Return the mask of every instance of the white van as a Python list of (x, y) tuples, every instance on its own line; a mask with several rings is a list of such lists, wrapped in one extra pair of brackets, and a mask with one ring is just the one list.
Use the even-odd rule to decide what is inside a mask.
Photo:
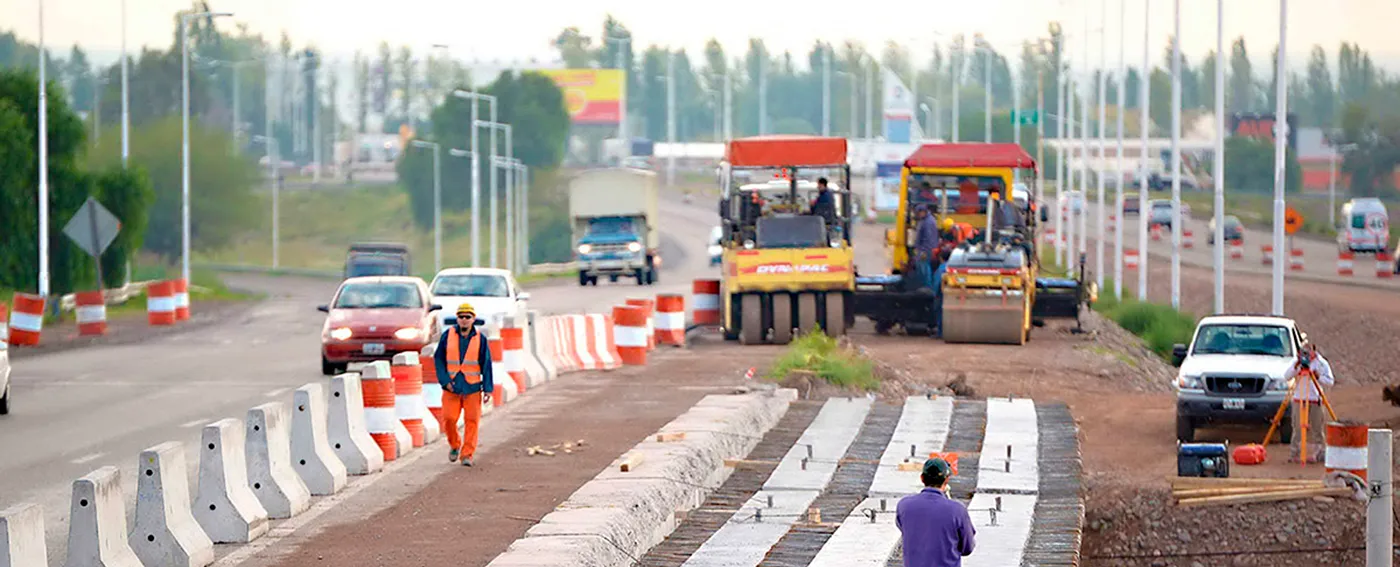
[(1337, 239), (1339, 250), (1343, 251), (1372, 253), (1387, 250), (1389, 238), (1388, 213), (1383, 203), (1375, 198), (1358, 198), (1349, 200), (1342, 208), (1341, 221), (1342, 225), (1339, 229)]

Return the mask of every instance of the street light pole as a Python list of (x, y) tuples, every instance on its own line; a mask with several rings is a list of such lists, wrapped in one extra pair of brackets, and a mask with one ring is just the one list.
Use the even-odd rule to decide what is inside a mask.
[(628, 82), (627, 78), (628, 72), (630, 66), (624, 66), (624, 59), (625, 51), (624, 44), (630, 45), (631, 37), (606, 37), (606, 41), (617, 43), (618, 45), (615, 61), (616, 68), (623, 72), (620, 106), (621, 107), (619, 119), (619, 138), (626, 140), (629, 138), (629, 128), (627, 102), (627, 90)]
[(865, 138), (869, 140), (873, 139), (874, 109), (873, 111), (874, 85), (874, 69), (875, 61), (872, 59), (871, 63), (866, 66), (866, 87), (865, 110), (866, 117), (865, 126)]
[[(761, 58), (759, 61), (758, 79), (759, 85), (758, 91), (759, 99), (758, 107), (759, 111), (759, 135), (766, 135), (768, 131), (767, 100), (767, 78), (768, 54), (765, 48), (761, 53)], [(670, 74), (669, 69), (671, 64), (668, 61), (668, 78)]]
[(667, 187), (675, 187), (677, 142), (676, 135), (676, 104), (675, 81), (675, 51), (668, 49), (667, 70), (666, 78), (667, 86), (667, 137), (669, 149), (667, 160)]
[[(1171, 68), (1172, 94), (1171, 110), (1172, 122), (1171, 160), (1172, 174), (1172, 228), (1171, 289), (1171, 304), (1174, 309), (1180, 309), (1180, 254), (1182, 227), (1180, 184), (1181, 166), (1181, 104), (1182, 90), (1180, 70), (1180, 31), (1181, 27), (1180, 0), (1174, 0), (1174, 29)], [(1286, 83), (1286, 77), (1279, 82)]]
[(214, 18), (233, 15), (227, 12), (200, 12), (202, 13), (181, 14), (179, 19), (182, 57), (182, 249), (181, 253), (182, 261), (181, 277), (188, 283), (191, 276), (190, 262), (191, 228), (190, 195), (190, 164), (189, 119), (190, 100), (189, 93), (190, 76), (189, 71), (189, 43), (188, 24), (190, 19), (198, 17)]
[(38, 294), (47, 299), (50, 289), (49, 250), (48, 157), (46, 67), (46, 49), (44, 37), (44, 2), (40, 0), (38, 4), (39, 36), (39, 81), (38, 104), (39, 122), (38, 143), (39, 165), (38, 210), (39, 236), (39, 257)]
[(723, 140), (727, 141), (733, 138), (732, 88), (732, 79), (730, 71), (726, 68), (723, 78), (723, 122)]
[(480, 250), (480, 207), (481, 189), (479, 149), (479, 130), (476, 125), (479, 120), (479, 101), (484, 99), (488, 101), (494, 111), (496, 100), (494, 96), (458, 89), (453, 92), (454, 96), (470, 101), (471, 107), (471, 148), (469, 152), (471, 160), (471, 204), (472, 208), (471, 217), (472, 267), (481, 267)]
[(1224, 268), (1226, 243), (1224, 239), (1224, 164), (1225, 94), (1224, 15), (1224, 0), (1217, 0), (1217, 43), (1215, 83), (1215, 102), (1216, 128), (1214, 144), (1214, 236), (1214, 313), (1220, 314), (1225, 312), (1224, 299)]
[(991, 115), (993, 111), (992, 85), (991, 78), (991, 50), (985, 47), (979, 47), (983, 50), (984, 72), (984, 83), (985, 87), (984, 100), (984, 143), (991, 143), (993, 139), (992, 132), (992, 124)]
[(823, 46), (823, 67), (822, 71), (823, 77), (822, 102), (822, 136), (830, 136), (831, 132), (831, 60), (830, 45)]
[[(281, 184), (280, 169), (280, 153), (273, 127), (272, 110), (274, 105), (273, 96), (274, 91), (266, 86), (267, 80), (265, 79), (265, 97), (264, 128), (265, 152), (270, 180), (272, 196), (272, 222), (271, 247), (272, 259), (271, 264), (274, 269), (279, 268), (280, 228), (280, 188)], [(265, 68), (270, 71), (273, 58), (270, 54), (265, 61)]]
[(126, 5), (126, 0), (122, 0), (121, 9), (121, 24), (122, 28), (121, 49), (121, 91), (122, 161), (123, 167), (127, 166), (129, 158), (129, 131), (130, 127), (129, 112), (129, 67), (126, 43), (126, 20), (127, 16)]
[(1151, 18), (1151, 0), (1144, 0), (1144, 13), (1143, 46), (1139, 87), (1138, 91), (1140, 116), (1140, 154), (1138, 166), (1139, 191), (1138, 278), (1138, 299), (1146, 302), (1148, 294), (1147, 279), (1149, 256), (1147, 252), (1149, 242), (1148, 227), (1148, 195), (1149, 191), (1148, 182), (1150, 118), (1149, 108), (1150, 98), (1148, 84), (1150, 72), (1150, 42), (1149, 37)]
[[(1060, 197), (1067, 194), (1066, 190), (1073, 186), (1068, 177), (1066, 139), (1067, 140), (1066, 100), (1069, 94), (1068, 74), (1063, 63), (1057, 61), (1056, 73), (1058, 82), (1057, 89), (1057, 167), (1055, 193), (1053, 199), (1055, 205), (1053, 223), (1055, 235), (1055, 247), (1058, 258), (1065, 261), (1065, 235), (1062, 217), (1066, 213), (1060, 203)], [(1063, 59), (1063, 34), (1055, 40), (1058, 42), (1057, 51)], [(1068, 131), (1072, 136), (1072, 126)]]
[(433, 214), (434, 236), (434, 274), (442, 270), (442, 226), (441, 213), (442, 209), (441, 196), (441, 176), (440, 143), (417, 140), (413, 140), (411, 146), (431, 149), (433, 154), (434, 183), (433, 188)]
[(950, 61), (950, 86), (952, 98), (952, 103), (950, 119), (952, 123), (951, 130), (951, 141), (957, 144), (960, 140), (960, 88), (962, 75), (966, 67), (966, 62), (969, 56), (965, 51), (957, 61)]
[(1124, 138), (1126, 98), (1126, 0), (1121, 0), (1120, 5), (1120, 43), (1118, 67), (1117, 112), (1117, 143), (1115, 177), (1116, 192), (1115, 203), (1115, 214), (1120, 217), (1119, 222), (1115, 223), (1114, 270), (1114, 288), (1115, 298), (1121, 301), (1123, 293), (1123, 249), (1126, 218), (1124, 212), (1124, 164), (1125, 142)]
[(1100, 290), (1105, 286), (1106, 235), (1107, 214), (1106, 197), (1106, 173), (1104, 165), (1106, 160), (1106, 123), (1107, 43), (1106, 17), (1107, 13), (1107, 0), (1102, 0), (1101, 23), (1103, 30), (1100, 34), (1100, 70), (1097, 74), (1098, 127), (1096, 163), (1097, 191), (1096, 266), (1096, 282)]
[(1280, 316), (1284, 314), (1284, 264), (1291, 251), (1285, 249), (1284, 229), (1285, 205), (1285, 171), (1287, 138), (1288, 134), (1287, 113), (1288, 106), (1287, 95), (1288, 77), (1286, 68), (1287, 10), (1287, 0), (1279, 0), (1279, 39), (1276, 71), (1277, 75), (1275, 121), (1275, 140), (1273, 234), (1274, 258), (1272, 276), (1272, 313)]

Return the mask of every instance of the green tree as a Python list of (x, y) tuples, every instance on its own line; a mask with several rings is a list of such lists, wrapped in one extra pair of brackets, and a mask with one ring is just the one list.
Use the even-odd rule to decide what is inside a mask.
[[(1251, 137), (1231, 136), (1225, 140), (1225, 180), (1227, 191), (1240, 191), (1260, 193), (1272, 193), (1274, 184), (1274, 147), (1272, 143)], [(1285, 191), (1292, 193), (1301, 190), (1302, 176), (1301, 167), (1293, 151), (1289, 150), (1286, 156), (1285, 167)]]
[(642, 111), (645, 128), (644, 132), (646, 137), (653, 140), (664, 140), (666, 132), (666, 82), (664, 76), (666, 71), (668, 52), (658, 47), (650, 46), (644, 52), (642, 58), (642, 89), (641, 93), (642, 103)]
[(583, 33), (576, 27), (569, 27), (559, 33), (553, 43), (555, 47), (559, 52), (567, 67), (572, 68), (588, 68), (591, 62), (596, 61), (592, 46), (592, 39)]
[(1231, 112), (1248, 112), (1255, 109), (1258, 98), (1256, 94), (1257, 88), (1244, 37), (1240, 37), (1233, 42), (1230, 55), (1228, 75), (1227, 106)]
[(95, 198), (99, 202), (121, 221), (121, 230), (101, 257), (105, 287), (117, 287), (122, 285), (129, 260), (135, 257), (142, 246), (149, 219), (150, 208), (154, 201), (154, 192), (144, 170), (140, 165), (130, 167), (110, 166), (96, 173), (94, 178)]
[(1312, 115), (1317, 126), (1329, 129), (1335, 125), (1337, 109), (1336, 93), (1332, 80), (1325, 51), (1321, 46), (1315, 45), (1311, 51), (1307, 68), (1307, 84), (1309, 111)]

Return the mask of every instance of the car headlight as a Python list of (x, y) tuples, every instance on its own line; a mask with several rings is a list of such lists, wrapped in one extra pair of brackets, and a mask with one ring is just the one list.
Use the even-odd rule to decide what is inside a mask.
[(420, 329), (411, 327), (405, 327), (397, 330), (394, 334), (395, 338), (401, 340), (413, 340), (418, 338), (421, 332)]
[(1202, 389), (1200, 377), (1182, 375), (1178, 377), (1177, 384), (1179, 389), (1189, 390)]
[(838, 239), (832, 239), (829, 243), (831, 248), (840, 248), (842, 244), (842, 241)]
[(341, 327), (332, 330), (329, 334), (331, 338), (342, 341), (347, 340), (352, 337), (353, 334), (350, 328), (345, 327)]
[(642, 249), (642, 245), (637, 242), (632, 242), (627, 245), (627, 249), (631, 252), (640, 252)]
[(591, 252), (591, 245), (587, 244), (583, 244), (578, 246), (577, 250), (579, 254), (587, 254)]
[(1276, 379), (1269, 380), (1267, 387), (1267, 390), (1274, 391), (1286, 391), (1290, 386), (1292, 380), (1284, 379)]
[(713, 256), (721, 254), (723, 250), (721, 246), (717, 245), (710, 245), (708, 248), (708, 253)]
[(753, 240), (745, 240), (743, 244), (744, 248), (747, 249), (752, 249), (756, 246)]

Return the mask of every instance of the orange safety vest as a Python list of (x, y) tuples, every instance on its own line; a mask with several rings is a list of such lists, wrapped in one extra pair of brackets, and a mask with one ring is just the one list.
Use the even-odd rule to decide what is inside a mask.
[(473, 385), (481, 383), (481, 368), (479, 363), (480, 343), (481, 337), (480, 333), (473, 333), (467, 349), (469, 356), (464, 359), (460, 346), (460, 331), (453, 329), (447, 336), (446, 370), (450, 378), (454, 378), (459, 372), (463, 375), (467, 383)]

